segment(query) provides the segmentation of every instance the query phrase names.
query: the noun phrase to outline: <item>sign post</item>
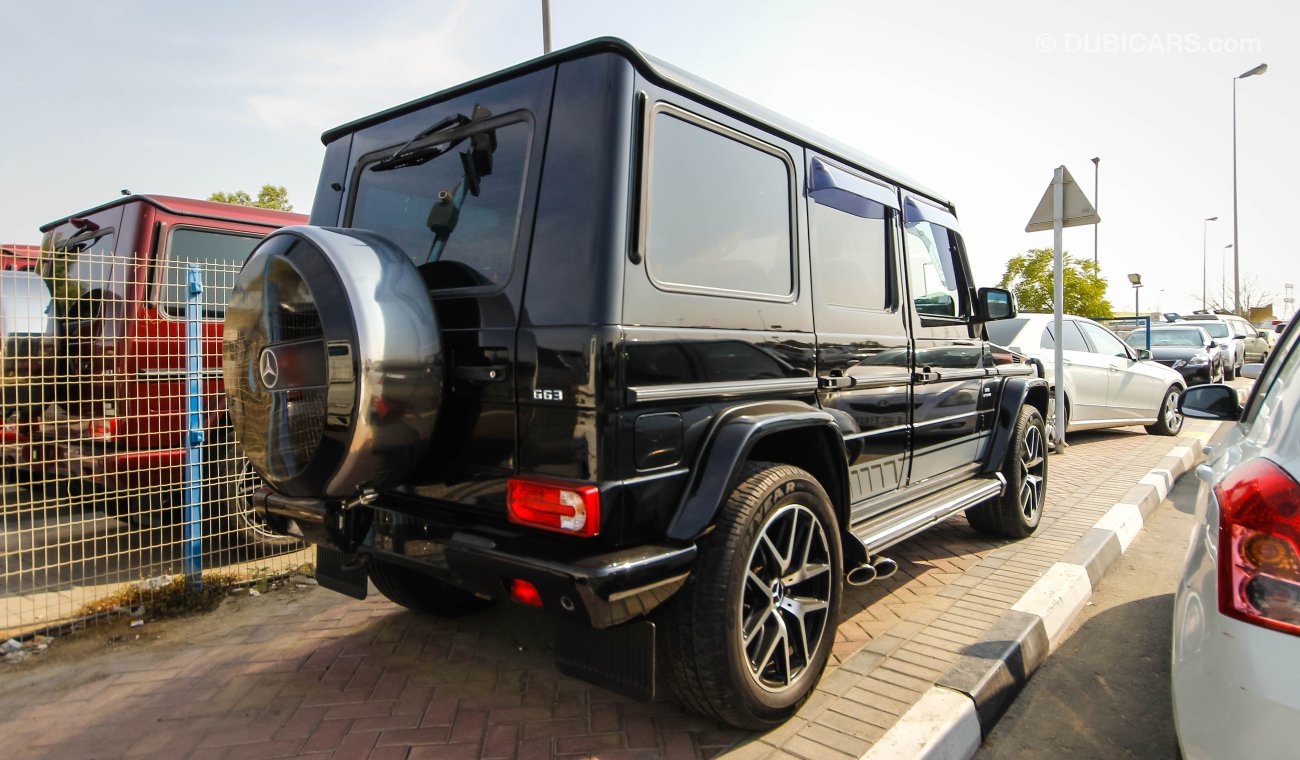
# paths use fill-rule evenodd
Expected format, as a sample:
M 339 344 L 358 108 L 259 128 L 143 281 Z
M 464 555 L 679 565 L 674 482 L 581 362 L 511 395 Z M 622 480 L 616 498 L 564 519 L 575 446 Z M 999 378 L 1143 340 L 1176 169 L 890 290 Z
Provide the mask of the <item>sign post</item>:
M 1101 219 L 1064 165 L 1055 168 L 1053 179 L 1026 227 L 1026 232 L 1053 230 L 1054 271 L 1053 276 L 1053 335 L 1054 339 L 1053 380 L 1055 387 L 1055 415 L 1053 440 L 1059 452 L 1065 445 L 1066 410 L 1063 350 L 1064 337 L 1063 326 L 1064 291 L 1063 268 L 1063 227 L 1098 224 Z

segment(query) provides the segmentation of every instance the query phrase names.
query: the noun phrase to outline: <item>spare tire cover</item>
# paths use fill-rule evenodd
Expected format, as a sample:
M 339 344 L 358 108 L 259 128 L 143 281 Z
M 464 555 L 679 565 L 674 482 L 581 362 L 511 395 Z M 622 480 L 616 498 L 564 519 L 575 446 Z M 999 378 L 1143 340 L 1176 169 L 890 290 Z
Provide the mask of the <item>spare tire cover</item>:
M 372 232 L 296 225 L 275 231 L 255 248 L 236 279 L 226 313 L 223 345 L 225 390 L 237 438 L 254 468 L 276 491 L 292 497 L 347 498 L 364 489 L 380 489 L 400 481 L 425 456 L 434 428 L 442 387 L 442 355 L 431 300 L 415 265 L 395 244 Z

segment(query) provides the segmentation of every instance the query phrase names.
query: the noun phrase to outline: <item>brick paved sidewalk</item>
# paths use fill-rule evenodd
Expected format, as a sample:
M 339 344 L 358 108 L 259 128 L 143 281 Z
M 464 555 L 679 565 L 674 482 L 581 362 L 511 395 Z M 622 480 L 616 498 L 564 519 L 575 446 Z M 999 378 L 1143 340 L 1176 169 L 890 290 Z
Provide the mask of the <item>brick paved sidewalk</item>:
M 74 663 L 52 663 L 0 674 L 0 747 L 21 758 L 137 757 L 254 758 L 300 756 L 327 758 L 689 758 L 791 756 L 810 759 L 859 757 L 1055 562 L 1177 442 L 1135 430 L 1074 434 L 1067 454 L 1050 459 L 1048 503 L 1039 532 L 1012 544 L 978 535 L 959 516 L 890 552 L 901 568 L 895 577 L 848 591 L 831 666 L 810 703 L 789 723 L 764 735 L 735 731 L 685 713 L 669 702 L 637 703 L 556 672 L 548 648 L 549 618 L 530 608 L 505 603 L 479 616 L 451 621 L 420 617 L 375 596 L 362 603 L 318 589 L 231 600 L 218 613 L 166 625 L 161 639 L 144 645 L 117 645 Z

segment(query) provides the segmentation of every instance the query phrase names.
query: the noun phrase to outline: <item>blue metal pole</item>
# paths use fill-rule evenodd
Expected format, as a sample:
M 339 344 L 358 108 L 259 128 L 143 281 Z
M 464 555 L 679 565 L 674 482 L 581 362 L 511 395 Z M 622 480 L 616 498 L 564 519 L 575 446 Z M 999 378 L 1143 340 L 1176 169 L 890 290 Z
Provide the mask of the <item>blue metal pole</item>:
M 204 440 L 202 412 L 202 345 L 201 298 L 203 292 L 202 273 L 198 265 L 190 264 L 188 274 L 188 292 L 185 312 L 186 336 L 185 378 L 186 388 L 186 427 L 184 439 L 184 520 L 183 571 L 196 589 L 202 589 L 202 486 L 203 461 L 201 444 Z

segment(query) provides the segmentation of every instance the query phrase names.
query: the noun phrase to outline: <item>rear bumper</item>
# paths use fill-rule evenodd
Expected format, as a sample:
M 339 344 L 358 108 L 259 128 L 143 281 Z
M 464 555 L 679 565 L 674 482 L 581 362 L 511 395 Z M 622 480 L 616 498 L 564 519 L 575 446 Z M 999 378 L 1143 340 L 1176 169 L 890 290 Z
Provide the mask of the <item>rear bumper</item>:
M 18 473 L 20 478 L 29 480 L 52 479 L 84 481 L 105 490 L 126 490 L 172 486 L 181 481 L 184 458 L 184 449 L 115 450 L 91 442 L 32 440 L 8 428 L 0 434 L 0 460 L 6 469 Z
M 537 544 L 526 536 L 506 535 L 499 531 L 475 529 L 379 507 L 358 507 L 351 514 L 364 510 L 374 513 L 369 538 L 354 551 L 415 568 L 453 585 L 491 598 L 507 598 L 512 579 L 527 581 L 537 589 L 544 608 L 594 628 L 608 628 L 643 616 L 660 605 L 684 585 L 696 557 L 696 546 L 641 545 L 593 556 L 560 558 L 539 554 Z M 262 489 L 253 499 L 257 509 L 272 526 L 286 526 L 292 520 L 300 534 L 313 542 L 336 545 L 336 526 L 351 516 L 339 507 L 315 500 L 289 499 Z

